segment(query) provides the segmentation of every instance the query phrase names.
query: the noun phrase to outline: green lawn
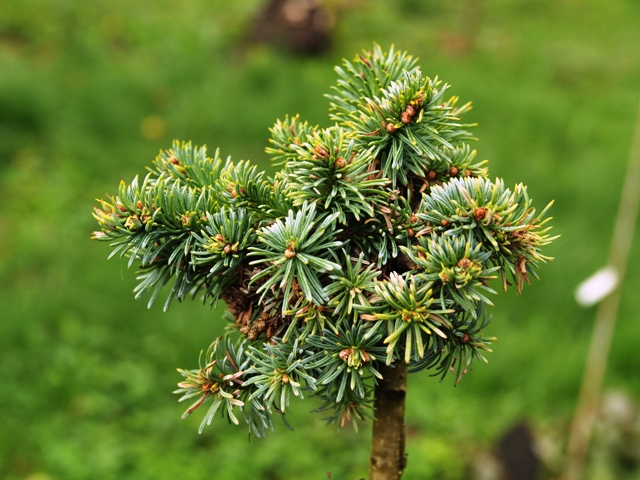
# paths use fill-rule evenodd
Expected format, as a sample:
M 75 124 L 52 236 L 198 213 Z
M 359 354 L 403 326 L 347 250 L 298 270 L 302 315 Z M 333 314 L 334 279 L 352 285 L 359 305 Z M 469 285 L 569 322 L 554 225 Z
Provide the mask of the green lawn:
M 386 49 L 391 43 L 419 57 L 423 72 L 452 84 L 452 93 L 475 103 L 469 119 L 478 122 L 479 156 L 490 159 L 491 175 L 503 177 L 509 185 L 522 181 L 540 208 L 553 199 L 555 233 L 562 235 L 547 251 L 557 259 L 541 269 L 541 279 L 518 296 L 512 292 L 498 296 L 489 333 L 500 337 L 487 365 L 480 365 L 458 385 L 419 374 L 410 378 L 407 419 L 409 430 L 407 479 L 463 479 L 478 452 L 488 450 L 513 423 L 526 418 L 538 433 L 562 443 L 574 406 L 595 311 L 579 309 L 572 298 L 575 285 L 605 263 L 640 97 L 640 4 L 633 0 L 484 0 L 474 50 L 457 54 L 455 45 L 464 29 L 464 2 L 333 0 L 340 10 L 333 52 L 322 58 L 297 58 L 266 47 L 249 46 L 243 39 L 249 20 L 260 2 L 123 0 L 87 2 L 67 0 L 6 0 L 0 3 L 0 390 L 0 477 L 8 480 L 143 479 L 326 479 L 355 479 L 368 473 L 369 424 L 358 434 L 348 430 L 338 433 L 307 412 L 317 406 L 313 401 L 294 404 L 293 433 L 280 424 L 266 440 L 247 439 L 247 430 L 217 422 L 198 436 L 199 414 L 181 422 L 183 407 L 171 393 L 180 378 L 175 367 L 195 368 L 198 356 L 223 328 L 222 309 L 210 310 L 197 302 L 173 305 L 168 313 L 133 298 L 134 275 L 119 258 L 106 262 L 107 246 L 88 240 L 96 225 L 90 214 L 95 198 L 114 192 L 121 177 L 130 180 L 175 138 L 206 145 L 236 159 L 250 159 L 266 168 L 267 128 L 286 114 L 299 114 L 310 122 L 328 125 L 326 92 L 336 79 L 332 67 L 376 41 Z M 640 345 L 639 242 L 634 244 L 605 386 L 640 398 Z

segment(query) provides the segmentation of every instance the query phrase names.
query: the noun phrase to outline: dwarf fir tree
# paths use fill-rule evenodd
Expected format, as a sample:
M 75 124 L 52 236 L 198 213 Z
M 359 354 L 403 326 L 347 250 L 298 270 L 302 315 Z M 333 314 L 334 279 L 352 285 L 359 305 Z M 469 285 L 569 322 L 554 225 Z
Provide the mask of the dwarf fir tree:
M 485 161 L 476 161 L 476 151 L 469 146 L 471 125 L 460 122 L 470 103 L 459 106 L 456 97 L 445 97 L 449 85 L 423 75 L 410 55 L 376 47 L 337 68 L 339 79 L 330 96 L 332 127 L 311 126 L 296 116 L 275 123 L 267 151 L 281 169 L 272 179 L 246 161 L 234 162 L 216 153 L 209 158 L 206 148 L 178 142 L 158 156 L 144 181 L 122 182 L 117 195 L 101 201 L 94 214 L 102 229 L 92 236 L 111 243 L 114 255 L 125 256 L 140 267 L 136 297 L 148 294 L 150 306 L 165 284 L 169 289 L 165 309 L 175 300 L 196 297 L 213 304 L 221 299 L 228 305 L 228 332 L 213 342 L 199 368 L 180 371 L 184 378 L 177 391 L 183 400 L 195 400 L 183 416 L 206 404 L 200 431 L 219 413 L 235 424 L 245 421 L 251 433 L 263 437 L 277 415 L 285 421 L 291 397 L 319 397 L 326 422 L 341 425 L 375 417 L 371 470 L 373 479 L 400 478 L 404 465 L 404 400 L 406 373 L 427 370 L 441 378 L 452 372 L 457 382 L 488 349 L 493 339 L 482 334 L 490 319 L 484 307 L 491 304 L 491 280 L 498 278 L 504 290 L 513 282 L 520 291 L 541 262 L 549 260 L 539 249 L 550 242 L 544 211 L 537 215 L 522 183 L 509 190 L 500 179 L 490 181 Z

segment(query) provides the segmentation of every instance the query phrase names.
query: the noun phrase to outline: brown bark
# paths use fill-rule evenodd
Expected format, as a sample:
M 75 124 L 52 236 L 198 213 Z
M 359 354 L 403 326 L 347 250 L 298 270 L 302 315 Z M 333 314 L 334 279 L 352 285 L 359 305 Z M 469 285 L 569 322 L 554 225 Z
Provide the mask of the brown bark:
M 397 360 L 393 368 L 382 364 L 379 371 L 383 377 L 379 382 L 375 389 L 374 413 L 376 418 L 373 425 L 372 447 L 370 459 L 370 480 L 400 480 L 406 464 L 405 443 L 405 427 L 404 422 L 406 387 L 407 366 L 403 361 Z

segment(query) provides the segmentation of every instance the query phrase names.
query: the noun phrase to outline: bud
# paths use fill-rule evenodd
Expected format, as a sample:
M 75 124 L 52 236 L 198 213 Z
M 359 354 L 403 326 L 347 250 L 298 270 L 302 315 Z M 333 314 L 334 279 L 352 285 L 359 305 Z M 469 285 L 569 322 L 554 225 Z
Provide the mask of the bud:
M 315 148 L 315 153 L 316 151 L 317 155 L 323 158 L 326 158 L 330 156 L 328 151 L 322 146 L 321 145 L 317 145 Z
M 340 359 L 344 360 L 342 361 L 347 361 L 347 360 L 350 354 L 351 356 L 352 350 L 351 348 L 346 348 L 348 349 L 343 349 L 339 354 Z
M 487 212 L 486 208 L 482 207 L 477 207 L 474 212 L 474 216 L 477 221 L 480 221 L 486 217 Z
M 464 269 L 468 269 L 472 262 L 467 258 L 462 258 L 457 264 L 458 267 Z

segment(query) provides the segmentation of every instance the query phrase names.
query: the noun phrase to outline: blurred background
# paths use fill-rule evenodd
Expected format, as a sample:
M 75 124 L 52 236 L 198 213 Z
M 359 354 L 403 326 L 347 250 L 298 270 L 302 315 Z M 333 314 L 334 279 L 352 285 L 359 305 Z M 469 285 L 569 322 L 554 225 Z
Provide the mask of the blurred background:
M 407 403 L 407 479 L 499 479 L 509 461 L 509 434 L 530 442 L 539 478 L 558 478 L 594 319 L 594 309 L 580 309 L 572 298 L 575 285 L 605 264 L 630 149 L 640 94 L 640 3 L 634 0 L 375 0 L 289 1 L 285 8 L 263 0 L 110 0 L 5 0 L 0 3 L 0 478 L 37 480 L 80 479 L 354 479 L 367 476 L 370 422 L 358 433 L 326 427 L 310 410 L 318 406 L 313 400 L 293 404 L 292 433 L 279 422 L 266 440 L 247 439 L 247 430 L 218 421 L 198 436 L 201 411 L 181 422 L 184 407 L 171 392 L 181 378 L 174 368 L 196 368 L 199 355 L 223 328 L 222 310 L 210 310 L 197 302 L 173 305 L 168 313 L 133 299 L 134 275 L 119 258 L 107 262 L 108 246 L 88 240 L 96 225 L 90 214 L 96 199 L 115 192 L 119 181 L 141 173 L 172 139 L 193 140 L 236 160 L 249 159 L 270 170 L 265 152 L 269 128 L 278 118 L 297 113 L 314 124 L 329 125 L 326 94 L 337 79 L 332 67 L 378 41 L 385 50 L 392 44 L 419 57 L 423 72 L 452 84 L 450 92 L 475 105 L 467 120 L 477 122 L 478 156 L 490 159 L 490 176 L 527 184 L 539 210 L 553 199 L 554 233 L 563 235 L 545 252 L 556 258 L 519 298 L 513 291 L 495 297 L 494 320 L 486 332 L 499 338 L 487 365 L 479 365 L 457 385 L 421 374 L 410 377 Z M 588 479 L 639 479 L 640 322 L 640 242 L 634 242 L 598 418 L 586 471 Z

